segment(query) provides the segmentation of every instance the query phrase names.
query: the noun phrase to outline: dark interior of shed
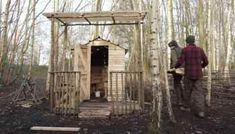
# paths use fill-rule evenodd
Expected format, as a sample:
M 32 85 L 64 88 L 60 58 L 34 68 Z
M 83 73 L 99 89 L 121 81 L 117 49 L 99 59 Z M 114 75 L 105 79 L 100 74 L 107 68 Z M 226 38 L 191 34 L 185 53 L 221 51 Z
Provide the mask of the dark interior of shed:
M 107 91 L 108 85 L 108 46 L 92 46 L 91 49 L 91 99 L 103 98 L 105 95 L 105 91 Z

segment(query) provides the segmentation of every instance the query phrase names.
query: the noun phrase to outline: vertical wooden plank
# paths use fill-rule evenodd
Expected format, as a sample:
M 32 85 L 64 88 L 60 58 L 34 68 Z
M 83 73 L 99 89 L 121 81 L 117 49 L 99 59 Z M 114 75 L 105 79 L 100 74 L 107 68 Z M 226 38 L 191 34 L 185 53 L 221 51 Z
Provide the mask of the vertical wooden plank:
M 141 72 L 137 72 L 137 82 L 138 80 L 137 85 L 138 89 L 137 87 L 138 91 L 137 89 L 138 94 L 138 98 L 137 96 L 138 103 L 137 103 L 141 108 L 141 99 L 142 99 L 141 95 L 142 97 L 141 92 L 141 77 L 140 79 L 141 75 Z
M 49 94 L 50 105 L 50 109 L 52 113 L 54 106 L 54 72 L 53 74 L 54 70 L 54 54 L 55 38 L 55 34 L 54 36 L 55 31 L 54 26 L 55 28 L 55 18 L 53 17 L 51 21 L 51 46 L 50 59 L 49 72 L 50 74 L 48 75 L 51 75 L 49 82 L 50 86 L 48 87 L 50 87 L 49 91 L 50 95 Z
M 87 92 L 86 90 L 87 94 L 87 99 L 90 99 L 90 92 L 91 78 L 91 45 L 89 45 L 87 51 L 87 60 L 86 58 L 87 62 L 87 90 L 86 88 Z
M 124 84 L 123 80 L 124 80 L 123 76 L 124 72 L 121 72 L 121 107 L 122 111 L 121 109 L 122 113 L 120 114 L 124 114 L 124 107 L 123 103 L 124 95 Z
M 53 84 L 54 82 L 53 87 L 53 100 L 54 102 L 53 101 L 54 105 L 53 110 L 55 113 L 56 111 L 55 112 L 56 106 L 57 101 L 56 94 L 56 73 L 54 73 L 54 77 L 53 81 L 54 79 Z
M 128 104 L 127 99 L 128 94 L 127 87 L 125 87 L 124 91 L 125 89 L 125 91 L 124 106 L 125 104 L 125 114 L 127 114 L 127 107 L 128 106 L 127 102 Z M 128 86 L 127 85 L 127 73 L 126 71 L 124 75 L 125 79 L 125 86 Z
M 144 97 L 145 93 L 143 87 L 144 87 L 143 84 L 143 72 L 140 72 L 140 83 L 141 97 L 141 102 L 142 110 L 144 110 L 144 105 L 145 97 L 144 99 L 145 95 Z
M 68 73 L 64 73 L 65 77 L 65 85 L 67 94 L 66 103 L 67 101 L 66 106 L 67 104 L 66 113 L 65 112 L 66 116 L 68 114 L 69 106 L 69 91 L 68 82 L 69 84 L 68 77 Z
M 64 85 L 64 77 L 62 72 L 58 73 L 60 74 L 60 77 L 61 81 L 60 79 L 61 83 L 61 106 L 60 111 L 62 114 L 65 108 L 65 104 L 64 101 L 65 97 L 64 99 L 65 94 Z
M 64 49 L 63 47 L 64 51 L 63 49 L 63 56 L 65 57 L 62 57 L 63 62 L 61 63 L 63 63 L 62 68 L 63 72 L 64 71 L 66 70 L 66 57 L 68 46 L 68 27 L 69 26 L 65 25 L 64 30 L 64 43 L 63 41 L 64 45 Z M 67 69 L 68 71 L 69 69 L 70 68 Z
M 57 81 L 56 87 L 57 93 L 57 112 L 59 112 L 60 106 L 60 99 L 61 101 L 60 93 L 61 89 L 60 88 L 60 75 L 58 72 L 56 75 L 57 79 L 56 77 Z
M 115 105 L 116 103 L 116 107 L 117 111 L 116 109 L 118 115 L 119 113 L 119 108 L 118 104 L 119 106 L 119 101 L 118 88 L 118 73 L 116 71 L 115 75 L 116 73 L 116 79 L 115 77 L 116 81 L 116 84 L 115 82 L 116 86 L 116 101 Z
M 58 109 L 58 111 L 57 109 L 58 113 L 61 108 L 61 78 L 60 73 L 57 73 L 57 85 L 58 99 L 58 107 L 57 105 Z
M 69 72 L 67 73 L 68 79 L 67 85 L 68 89 L 68 98 L 69 96 L 68 100 L 69 98 L 68 103 L 69 107 L 68 110 L 68 114 L 71 114 L 72 102 L 73 98 L 72 94 L 72 90 L 73 90 L 71 86 L 72 82 L 71 80 L 72 78 L 71 72 L 70 74 Z
M 133 110 L 136 110 L 136 88 L 138 92 L 137 85 L 136 73 L 137 74 L 135 71 L 133 74 L 134 75 L 133 78 L 134 76 L 133 81 L 133 106 L 134 104 Z
M 134 107 L 133 103 L 134 105 L 133 100 L 133 87 L 134 89 L 133 85 L 134 87 L 133 83 L 134 85 L 133 80 L 133 76 L 131 72 L 130 73 L 130 78 L 131 86 L 130 84 L 131 89 L 130 87 L 131 91 L 130 99 L 131 101 L 130 100 L 131 104 L 131 113 L 133 111 Z
M 64 85 L 65 95 L 64 93 L 65 101 L 65 107 L 63 111 L 63 113 L 65 116 L 67 111 L 68 105 L 68 99 L 67 101 L 68 96 L 68 92 L 66 84 L 67 82 L 66 74 L 63 72 L 64 80 Z
M 115 115 L 114 101 L 113 90 L 114 89 L 113 86 L 113 80 L 112 82 L 113 78 L 113 72 L 110 72 L 110 92 L 112 104 L 112 110 Z
M 57 85 L 58 87 L 57 78 L 57 73 L 55 73 L 54 76 L 54 90 L 55 100 L 55 104 L 54 111 L 57 112 L 58 106 L 58 92 Z
M 78 89 L 78 99 L 77 97 L 78 101 L 76 113 L 80 112 L 79 111 L 80 101 L 80 97 L 81 83 L 81 72 L 79 72 L 77 73 L 78 77 L 78 83 L 77 87 L 78 85 L 77 91 Z

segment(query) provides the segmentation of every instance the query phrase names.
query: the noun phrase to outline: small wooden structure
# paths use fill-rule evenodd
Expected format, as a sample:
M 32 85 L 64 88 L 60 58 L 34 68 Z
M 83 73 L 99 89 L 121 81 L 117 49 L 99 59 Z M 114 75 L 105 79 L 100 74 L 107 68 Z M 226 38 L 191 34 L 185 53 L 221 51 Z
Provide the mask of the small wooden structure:
M 138 68 L 138 71 L 126 71 L 125 66 L 125 49 L 116 44 L 101 38 L 97 38 L 85 44 L 73 47 L 73 55 L 70 60 L 73 67 L 68 68 L 71 70 L 61 69 L 58 60 L 58 49 L 59 45 L 55 38 L 55 24 L 60 23 L 64 28 L 64 37 L 63 46 L 68 46 L 68 26 L 85 25 L 134 25 L 136 29 L 136 37 L 135 37 L 138 48 L 142 48 L 143 46 L 142 29 L 141 29 L 146 12 L 125 11 L 106 12 L 100 11 L 102 12 L 69 13 L 60 12 L 50 13 L 44 13 L 44 16 L 51 20 L 51 55 L 49 67 L 49 71 L 50 75 L 49 80 L 50 102 L 51 110 L 64 114 L 68 114 L 77 113 L 82 101 L 91 99 L 95 96 L 100 96 L 108 100 L 112 110 L 112 113 L 119 114 L 129 113 L 135 110 L 143 109 L 144 100 L 143 96 L 144 94 L 142 80 L 142 70 Z M 137 58 L 141 61 L 142 57 Z
M 110 76 L 108 72 L 117 71 L 125 71 L 125 48 L 111 42 L 110 42 L 99 37 L 83 45 L 76 46 L 74 49 L 73 58 L 74 56 L 74 71 L 78 71 L 81 72 L 81 80 L 80 97 L 80 101 L 86 100 L 90 100 L 91 98 L 95 98 L 96 94 L 100 94 L 99 96 L 106 98 L 110 100 L 111 98 L 110 94 L 108 94 L 110 82 Z M 122 92 L 120 87 L 117 93 L 120 95 L 119 99 L 123 99 L 121 97 Z M 121 87 L 121 83 L 119 81 L 118 86 Z

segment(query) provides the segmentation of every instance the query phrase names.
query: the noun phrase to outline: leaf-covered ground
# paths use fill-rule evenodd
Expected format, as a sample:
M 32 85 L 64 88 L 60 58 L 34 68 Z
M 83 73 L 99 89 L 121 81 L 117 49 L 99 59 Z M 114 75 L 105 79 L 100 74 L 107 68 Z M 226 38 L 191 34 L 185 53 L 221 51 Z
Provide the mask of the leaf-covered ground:
M 20 86 L 13 86 L 13 87 L 0 88 L 0 134 L 43 134 L 47 132 L 45 132 L 30 131 L 30 127 L 35 126 L 55 126 L 78 127 L 82 128 L 80 133 L 97 134 L 147 134 L 148 127 L 151 119 L 149 113 L 151 112 L 147 110 L 141 113 L 134 113 L 130 115 L 120 116 L 116 117 L 112 117 L 108 119 L 79 119 L 72 117 L 55 115 L 49 111 L 49 106 L 48 102 L 45 98 L 42 103 L 38 105 L 34 105 L 29 108 L 25 108 L 20 105 L 13 104 L 11 101 L 12 97 L 11 93 Z M 235 86 L 230 88 L 226 88 L 219 86 L 215 86 L 217 87 L 213 87 L 212 101 L 212 105 L 207 111 L 207 115 L 205 119 L 200 119 L 196 117 L 189 112 L 184 112 L 179 110 L 177 106 L 173 105 L 173 109 L 177 120 L 177 124 L 172 124 L 169 119 L 166 113 L 166 109 L 164 107 L 163 113 L 162 130 L 161 130 L 163 134 L 235 134 Z M 41 85 L 45 84 L 45 81 L 38 81 L 37 83 Z M 48 132 L 46 133 L 51 134 L 55 133 L 59 134 L 58 132 Z

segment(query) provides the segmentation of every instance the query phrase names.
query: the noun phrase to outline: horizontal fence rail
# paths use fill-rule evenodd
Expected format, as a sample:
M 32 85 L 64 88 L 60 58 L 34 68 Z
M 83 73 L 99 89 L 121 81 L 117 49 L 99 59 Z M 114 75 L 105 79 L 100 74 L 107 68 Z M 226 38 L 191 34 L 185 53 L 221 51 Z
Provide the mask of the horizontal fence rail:
M 118 71 L 114 71 L 110 72 L 110 79 L 108 99 L 112 102 L 112 111 L 114 115 L 117 115 L 130 113 L 136 110 L 143 110 L 144 108 L 144 99 L 143 80 L 143 73 L 141 72 L 136 72 Z
M 80 88 L 81 74 L 80 72 L 70 71 L 64 71 L 58 72 L 60 71 L 56 72 L 50 72 L 51 74 L 51 79 L 52 83 L 50 85 L 50 98 L 52 110 L 56 113 L 65 115 L 70 114 L 77 114 L 80 101 Z

